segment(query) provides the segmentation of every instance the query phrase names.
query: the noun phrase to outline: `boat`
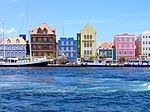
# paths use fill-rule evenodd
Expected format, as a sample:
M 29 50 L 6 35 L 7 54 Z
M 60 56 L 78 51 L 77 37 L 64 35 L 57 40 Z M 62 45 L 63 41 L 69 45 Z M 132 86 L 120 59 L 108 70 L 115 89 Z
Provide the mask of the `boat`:
M 150 67 L 150 60 L 144 60 L 142 61 L 135 61 L 125 62 L 124 65 L 126 67 Z
M 100 60 L 95 59 L 94 61 L 90 61 L 84 62 L 81 63 L 81 67 L 124 67 L 124 64 L 118 63 L 114 62 L 116 63 L 106 63 L 106 61 L 104 60 L 100 62 L 98 61 Z
M 28 27 L 29 35 L 28 33 L 29 37 L 29 44 L 30 48 L 29 46 L 30 52 L 30 60 L 19 60 L 16 58 L 7 58 L 6 60 L 5 55 L 5 43 L 3 43 L 4 47 L 4 53 L 3 60 L 4 61 L 0 62 L 0 67 L 47 67 L 48 65 L 49 60 L 44 57 L 45 58 L 41 58 L 37 59 L 39 58 L 33 59 L 32 58 L 31 43 L 30 34 L 29 25 L 28 23 Z M 4 22 L 3 24 L 3 41 L 4 39 Z

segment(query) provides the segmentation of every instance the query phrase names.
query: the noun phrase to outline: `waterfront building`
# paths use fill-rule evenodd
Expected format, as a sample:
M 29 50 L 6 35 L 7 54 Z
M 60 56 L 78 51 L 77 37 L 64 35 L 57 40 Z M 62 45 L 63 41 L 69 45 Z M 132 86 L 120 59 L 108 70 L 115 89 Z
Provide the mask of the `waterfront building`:
M 68 61 L 76 61 L 76 44 L 77 46 L 76 40 L 72 37 L 67 37 L 69 38 L 63 37 L 61 37 L 58 41 L 58 54 L 60 57 L 61 53 L 65 53 L 64 54 Z
M 15 37 L 11 38 L 5 38 L 3 42 L 2 40 L 0 43 L 0 59 L 7 58 L 16 58 L 25 59 L 26 57 L 26 41 L 21 37 Z
M 96 32 L 92 27 L 90 24 L 86 24 L 86 26 L 78 33 L 77 34 L 77 61 L 81 61 L 81 58 L 84 58 L 85 60 L 89 60 L 90 56 L 95 56 L 96 54 Z
M 47 56 L 56 57 L 56 40 L 55 29 L 51 28 L 45 23 L 41 23 L 39 26 L 33 29 L 32 28 L 31 37 L 31 49 L 33 57 L 42 57 Z
M 137 37 L 135 44 L 136 44 L 136 57 L 148 59 L 150 59 L 150 30 L 147 30 L 145 31 Z
M 116 54 L 116 60 L 120 60 L 118 59 L 122 56 L 125 56 L 127 60 L 128 59 L 132 59 L 135 58 L 135 35 L 124 33 L 125 34 L 121 34 L 115 35 L 114 40 L 114 46 Z
M 101 57 L 106 58 L 106 60 L 111 61 L 113 60 L 113 43 L 111 42 L 100 42 L 99 46 L 97 50 L 98 50 L 98 55 Z

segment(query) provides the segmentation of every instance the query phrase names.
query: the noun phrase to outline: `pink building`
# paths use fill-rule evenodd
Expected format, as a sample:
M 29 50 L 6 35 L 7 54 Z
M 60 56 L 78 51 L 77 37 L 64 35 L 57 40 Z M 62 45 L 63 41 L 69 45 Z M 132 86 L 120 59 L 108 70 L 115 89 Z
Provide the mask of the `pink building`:
M 123 34 L 115 35 L 114 40 L 114 45 L 116 52 L 116 60 L 120 60 L 118 59 L 122 56 L 124 56 L 128 59 L 132 59 L 135 58 L 135 35 L 130 35 L 126 33 Z

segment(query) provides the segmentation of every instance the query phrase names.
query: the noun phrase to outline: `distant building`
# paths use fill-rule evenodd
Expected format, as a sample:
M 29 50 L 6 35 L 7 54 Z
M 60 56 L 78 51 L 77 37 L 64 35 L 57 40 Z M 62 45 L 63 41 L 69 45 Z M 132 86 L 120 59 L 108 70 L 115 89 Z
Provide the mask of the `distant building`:
M 135 44 L 136 42 L 136 57 L 148 59 L 150 59 L 150 30 L 147 30 L 145 31 L 137 37 Z
M 58 39 L 58 54 L 60 57 L 61 53 L 65 53 L 64 54 L 69 62 L 70 61 L 73 60 L 71 61 L 76 61 L 76 44 L 77 46 L 76 40 L 72 37 L 65 38 L 67 37 L 65 37 L 61 37 L 59 41 Z
M 0 44 L 0 59 L 7 58 L 18 58 L 25 59 L 26 57 L 26 41 L 21 37 L 16 37 L 12 38 L 5 38 L 4 41 L 3 40 Z M 4 53 L 5 50 L 5 55 Z
M 106 59 L 107 60 L 112 61 L 113 59 L 113 43 L 111 42 L 100 42 L 99 48 L 97 49 L 98 51 L 98 53 L 100 57 L 104 57 L 105 55 Z
M 77 61 L 81 60 L 81 58 L 84 58 L 85 60 L 89 60 L 90 56 L 95 56 L 96 52 L 96 31 L 92 28 L 90 24 L 86 24 L 86 26 L 78 33 L 77 34 Z
M 26 42 L 26 34 L 19 34 L 19 37 L 22 37 Z
M 118 59 L 122 56 L 124 56 L 128 59 L 132 59 L 135 58 L 135 35 L 131 35 L 126 33 L 124 34 L 115 35 L 114 40 L 114 44 L 116 55 L 116 60 L 120 60 Z
M 51 28 L 45 23 L 41 23 L 37 28 L 32 29 L 31 36 L 31 49 L 33 57 L 40 57 L 49 56 L 56 57 L 56 40 L 55 29 Z

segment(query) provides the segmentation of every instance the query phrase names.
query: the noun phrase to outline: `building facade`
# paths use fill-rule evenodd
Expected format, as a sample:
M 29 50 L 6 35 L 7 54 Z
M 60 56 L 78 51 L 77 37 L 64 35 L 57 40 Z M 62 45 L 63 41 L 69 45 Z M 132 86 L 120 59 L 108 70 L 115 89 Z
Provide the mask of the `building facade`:
M 32 56 L 35 57 L 42 57 L 47 56 L 56 57 L 56 40 L 55 29 L 51 28 L 45 23 L 41 23 L 37 28 L 32 29 L 31 36 L 31 46 Z
M 92 28 L 90 24 L 86 24 L 86 26 L 78 33 L 77 34 L 77 61 L 81 60 L 81 58 L 85 58 L 83 59 L 88 60 L 90 56 L 95 56 L 96 54 L 96 31 Z
M 15 37 L 13 38 L 5 38 L 4 41 L 1 41 L 0 46 L 0 59 L 9 58 L 15 58 L 26 59 L 26 41 L 21 37 L 17 37 L 17 38 Z
M 58 54 L 60 57 L 61 53 L 65 53 L 64 54 L 66 57 L 68 61 L 76 61 L 76 53 L 77 49 L 76 51 L 77 46 L 76 48 L 77 42 L 73 37 L 65 38 L 67 37 L 61 37 L 59 41 L 58 39 Z
M 132 59 L 135 58 L 135 35 L 131 35 L 126 33 L 124 34 L 115 35 L 114 40 L 114 44 L 116 55 L 116 60 L 120 60 L 118 59 L 122 56 L 124 56 L 128 59 Z
M 106 59 L 107 60 L 112 61 L 113 59 L 113 43 L 111 42 L 100 42 L 99 48 L 98 49 L 98 53 L 100 57 L 105 57 Z
M 150 30 L 147 30 L 145 31 L 137 37 L 135 44 L 136 44 L 136 57 L 148 59 L 150 59 Z

